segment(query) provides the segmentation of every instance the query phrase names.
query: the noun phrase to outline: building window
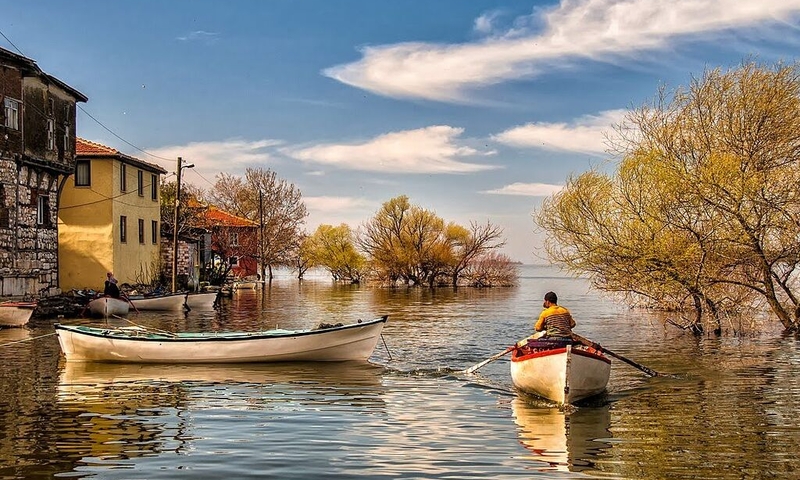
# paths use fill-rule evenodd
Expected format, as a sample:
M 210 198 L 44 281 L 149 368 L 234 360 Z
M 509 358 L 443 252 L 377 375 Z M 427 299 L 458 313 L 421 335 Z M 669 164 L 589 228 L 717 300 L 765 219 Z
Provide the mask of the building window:
M 120 191 L 122 192 L 126 192 L 127 190 L 127 171 L 126 166 L 125 164 L 121 164 L 120 173 Z
M 238 232 L 230 232 L 229 235 L 229 240 L 230 246 L 234 246 L 234 247 L 239 245 L 238 240 Z
M 145 224 L 144 219 L 138 219 L 138 237 L 140 245 L 145 243 Z
M 6 197 L 4 185 L 0 185 L 0 227 L 4 228 L 8 228 L 10 226 L 9 217 L 9 211 L 6 205 Z
M 125 216 L 120 216 L 120 240 L 123 244 L 127 242 L 127 217 Z
M 151 220 L 152 232 L 152 243 L 157 245 L 158 241 L 158 232 L 159 234 L 158 227 L 158 221 L 153 220 L 152 222 Z
M 55 120 L 50 117 L 47 121 L 47 150 L 54 150 L 56 142 L 55 139 Z
M 37 199 L 37 225 L 50 226 L 50 219 L 49 196 L 43 195 L 39 195 Z
M 75 186 L 91 186 L 91 171 L 90 166 L 91 164 L 89 160 L 79 160 L 76 162 L 75 179 Z
M 64 127 L 63 146 L 63 150 L 65 154 L 69 152 L 71 152 L 70 145 L 70 129 L 69 124 L 65 123 Z
M 19 118 L 20 102 L 16 100 L 6 97 L 4 100 L 4 108 L 5 126 L 15 130 L 19 130 Z
M 137 178 L 138 186 L 138 195 L 140 196 L 144 196 L 143 174 L 143 170 L 138 170 Z
M 156 174 L 151 174 L 151 198 L 154 202 L 158 200 L 158 178 Z

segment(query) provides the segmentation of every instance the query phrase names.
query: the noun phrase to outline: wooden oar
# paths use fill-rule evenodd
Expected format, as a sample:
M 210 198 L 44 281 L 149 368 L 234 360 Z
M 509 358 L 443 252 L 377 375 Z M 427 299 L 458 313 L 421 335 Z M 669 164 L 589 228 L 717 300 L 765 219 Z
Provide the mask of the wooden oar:
M 481 362 L 470 367 L 463 371 L 468 375 L 473 373 L 487 364 L 492 362 L 504 356 L 512 351 L 516 348 L 516 345 L 512 345 L 505 350 L 494 355 Z
M 651 377 L 664 376 L 664 375 L 629 359 L 602 346 L 599 344 L 572 332 L 571 336 L 573 340 L 607 354 L 624 362 L 640 370 Z

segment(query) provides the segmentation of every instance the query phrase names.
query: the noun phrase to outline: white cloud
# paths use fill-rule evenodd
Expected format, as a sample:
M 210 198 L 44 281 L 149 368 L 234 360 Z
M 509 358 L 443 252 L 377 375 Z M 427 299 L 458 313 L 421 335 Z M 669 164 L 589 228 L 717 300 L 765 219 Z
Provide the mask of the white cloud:
M 551 8 L 537 10 L 530 16 L 517 19 L 507 33 L 471 43 L 456 44 L 408 43 L 364 47 L 361 60 L 325 69 L 323 74 L 346 84 L 382 95 L 399 98 L 420 98 L 439 101 L 468 102 L 468 90 L 521 78 L 532 77 L 579 58 L 609 61 L 621 56 L 628 56 L 667 47 L 668 42 L 687 38 L 710 37 L 726 30 L 745 27 L 750 28 L 789 21 L 800 12 L 800 0 L 762 0 L 758 1 L 728 0 L 562 0 L 561 4 Z M 492 14 L 477 18 L 474 28 L 480 32 L 495 29 Z
M 561 185 L 557 185 L 538 183 L 526 183 L 516 182 L 497 189 L 489 190 L 481 192 L 486 194 L 509 195 L 523 196 L 544 197 L 549 196 L 560 191 L 564 187 Z
M 176 159 L 181 156 L 186 164 L 195 164 L 193 170 L 210 182 L 214 182 L 213 177 L 221 171 L 236 174 L 244 171 L 246 167 L 263 165 L 274 159 L 268 149 L 280 145 L 281 141 L 267 139 L 252 141 L 236 139 L 215 142 L 192 142 L 185 145 L 178 145 L 161 147 L 147 150 L 152 154 L 162 158 Z M 166 166 L 167 171 L 174 171 L 174 167 Z M 201 185 L 205 189 L 208 185 Z
M 370 208 L 374 208 L 374 202 L 359 198 L 347 197 L 325 196 L 316 196 L 314 197 L 303 197 L 303 200 L 309 210 L 320 212 L 340 212 L 346 210 Z
M 473 30 L 477 33 L 485 35 L 493 33 L 495 19 L 499 16 L 499 12 L 494 11 L 485 13 L 474 20 Z
M 370 217 L 379 206 L 378 202 L 368 200 L 361 198 L 329 196 L 317 196 L 313 197 L 303 197 L 303 201 L 308 209 L 309 215 L 306 221 L 307 230 L 311 233 L 320 225 L 325 224 L 336 226 L 343 223 L 354 229 L 364 221 Z
M 458 141 L 464 129 L 447 126 L 431 126 L 425 128 L 387 133 L 361 143 L 349 144 L 322 144 L 300 149 L 284 149 L 282 153 L 301 161 L 320 164 L 343 169 L 389 173 L 423 173 L 432 174 L 473 173 L 498 168 L 497 166 L 463 162 L 460 158 L 491 155 L 494 151 L 480 151 Z
M 183 36 L 177 37 L 177 40 L 186 42 L 191 41 L 200 41 L 208 43 L 212 43 L 215 42 L 219 34 L 215 32 L 209 32 L 200 30 L 198 31 L 193 31 L 188 34 Z
M 611 133 L 611 126 L 624 120 L 626 110 L 612 110 L 603 112 L 598 115 L 581 117 L 570 123 L 530 123 L 512 128 L 492 136 L 492 140 L 512 146 L 536 148 L 551 150 L 569 151 L 589 153 L 603 153 L 606 149 L 606 135 Z

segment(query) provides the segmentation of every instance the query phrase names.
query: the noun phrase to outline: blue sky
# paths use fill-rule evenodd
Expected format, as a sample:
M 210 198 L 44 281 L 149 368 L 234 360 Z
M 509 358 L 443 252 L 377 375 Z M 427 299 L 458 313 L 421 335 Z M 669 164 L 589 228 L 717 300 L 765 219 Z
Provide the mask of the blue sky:
M 239 175 L 248 166 L 269 168 L 300 188 L 310 213 L 307 224 L 309 232 L 322 223 L 358 226 L 373 216 L 383 202 L 402 194 L 450 222 L 491 222 L 504 228 L 507 255 L 526 263 L 539 262 L 541 240 L 530 215 L 543 197 L 559 189 L 567 177 L 593 168 L 612 169 L 614 159 L 606 152 L 605 135 L 626 110 L 652 99 L 660 85 L 681 86 L 708 68 L 731 68 L 751 57 L 763 63 L 794 62 L 800 41 L 800 0 L 565 0 L 561 2 L 509 0 L 332 0 L 207 1 L 203 0 L 137 1 L 0 1 L 0 45 L 36 60 L 40 67 L 90 97 L 79 112 L 77 134 L 173 171 L 177 155 L 196 165 L 184 174 L 184 180 L 207 190 L 221 171 Z

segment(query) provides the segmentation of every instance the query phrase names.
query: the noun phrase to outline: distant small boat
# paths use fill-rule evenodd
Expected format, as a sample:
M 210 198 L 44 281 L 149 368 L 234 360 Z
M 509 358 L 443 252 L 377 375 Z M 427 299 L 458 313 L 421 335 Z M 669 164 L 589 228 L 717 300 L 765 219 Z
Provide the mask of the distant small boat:
M 611 360 L 595 349 L 584 345 L 574 345 L 569 341 L 562 342 L 550 340 L 536 340 L 528 343 L 528 346 L 517 348 L 513 351 L 510 364 L 512 381 L 517 389 L 563 404 L 570 404 L 600 394 L 606 389 L 610 374 Z
M 103 296 L 92 299 L 87 306 L 92 315 L 107 318 L 114 315 L 121 316 L 125 316 L 129 313 L 130 305 L 128 301 L 123 299 L 106 296 Z
M 189 293 L 186 298 L 186 305 L 191 309 L 208 309 L 213 308 L 218 296 L 218 292 L 202 292 L 200 293 Z
M 169 294 L 149 296 L 138 295 L 127 297 L 135 310 L 147 310 L 172 311 L 183 310 L 186 306 L 187 293 L 169 293 Z
M 234 281 L 232 285 L 232 291 L 243 290 L 254 290 L 258 284 L 263 283 L 256 281 L 247 281 L 244 280 L 240 281 Z
M 36 302 L 7 301 L 0 303 L 0 327 L 22 327 L 28 323 L 37 305 Z
M 180 364 L 203 363 L 230 363 L 367 360 L 373 352 L 387 319 L 387 315 L 372 320 L 346 325 L 323 325 L 319 328 L 308 330 L 274 330 L 251 332 L 216 332 L 194 333 L 188 332 L 174 333 L 140 327 L 100 328 L 85 326 L 55 325 L 61 349 L 68 361 L 89 361 L 104 362 Z

